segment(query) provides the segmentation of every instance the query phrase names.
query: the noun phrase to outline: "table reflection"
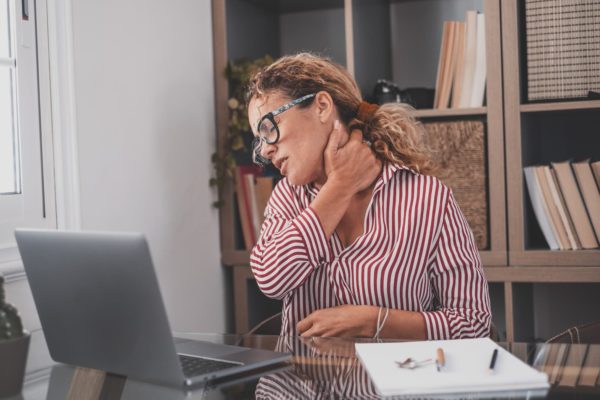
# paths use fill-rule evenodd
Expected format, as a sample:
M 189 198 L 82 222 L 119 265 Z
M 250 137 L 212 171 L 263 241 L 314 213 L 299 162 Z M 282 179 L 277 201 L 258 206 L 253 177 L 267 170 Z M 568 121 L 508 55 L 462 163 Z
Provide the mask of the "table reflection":
M 241 345 L 248 347 L 288 352 L 293 355 L 290 362 L 272 368 L 268 368 L 214 382 L 190 391 L 153 385 L 110 374 L 97 370 L 60 365 L 54 366 L 46 378 L 37 378 L 27 383 L 23 395 L 11 400 L 56 400 L 60 399 L 77 400 L 202 399 L 379 399 L 377 393 L 366 371 L 355 355 L 355 342 L 373 342 L 367 339 L 363 340 L 332 338 L 310 338 L 267 336 L 247 336 L 204 334 L 195 334 L 179 340 L 204 340 L 217 343 Z M 599 377 L 600 373 L 600 345 L 587 345 L 510 343 L 501 345 L 513 354 L 535 368 L 547 373 L 552 386 L 549 392 L 524 392 L 474 393 L 452 396 L 456 398 L 521 398 L 544 397 L 552 399 L 600 399 Z M 422 398 L 449 398 L 448 394 L 436 397 L 418 397 Z M 39 385 L 47 385 L 42 391 Z

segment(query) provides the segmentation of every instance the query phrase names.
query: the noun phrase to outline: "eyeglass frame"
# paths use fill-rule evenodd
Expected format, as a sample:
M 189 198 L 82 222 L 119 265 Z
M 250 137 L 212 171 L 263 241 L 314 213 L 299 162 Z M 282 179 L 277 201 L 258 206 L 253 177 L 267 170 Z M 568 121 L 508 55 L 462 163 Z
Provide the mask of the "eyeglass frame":
M 256 129 L 258 136 L 254 140 L 255 155 L 261 158 L 259 152 L 260 147 L 262 144 L 262 142 L 273 145 L 279 141 L 280 137 L 280 132 L 279 127 L 274 117 L 307 100 L 315 97 L 317 93 L 312 93 L 298 98 L 291 101 L 283 105 L 275 110 L 268 113 L 261 117 L 257 124 Z M 275 128 L 276 132 L 276 136 L 275 140 L 270 141 L 264 136 L 260 134 L 260 127 L 265 119 L 267 119 L 272 123 Z M 262 160 L 263 162 L 266 160 Z

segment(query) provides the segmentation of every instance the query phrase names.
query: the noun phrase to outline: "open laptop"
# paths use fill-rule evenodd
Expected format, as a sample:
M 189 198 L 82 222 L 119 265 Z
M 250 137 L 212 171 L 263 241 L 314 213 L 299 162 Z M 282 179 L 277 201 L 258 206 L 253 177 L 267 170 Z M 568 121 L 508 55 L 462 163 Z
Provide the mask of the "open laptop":
M 191 386 L 215 379 L 282 362 L 290 358 L 289 354 L 191 340 L 177 341 L 173 339 L 147 243 L 143 235 L 135 233 L 105 233 L 18 229 L 15 234 L 51 357 L 58 362 L 98 369 L 145 381 L 172 386 Z

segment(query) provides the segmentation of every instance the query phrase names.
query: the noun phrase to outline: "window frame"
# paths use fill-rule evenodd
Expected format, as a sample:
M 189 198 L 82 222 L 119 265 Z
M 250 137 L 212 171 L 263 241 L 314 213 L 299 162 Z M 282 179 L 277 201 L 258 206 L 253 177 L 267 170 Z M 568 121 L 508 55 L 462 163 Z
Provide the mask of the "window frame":
M 51 229 L 57 227 L 57 211 L 54 172 L 54 151 L 52 106 L 48 19 L 46 0 L 27 0 L 29 15 L 27 21 L 22 18 L 23 1 L 19 0 L 8 0 L 13 16 L 13 53 L 17 61 L 16 83 L 18 87 L 17 102 L 18 112 L 17 121 L 21 151 L 21 178 L 22 194 L 1 195 L 0 206 L 0 274 L 4 274 L 8 281 L 24 278 L 23 266 L 13 234 L 14 228 L 20 226 Z M 20 212 L 21 219 L 6 220 L 16 212 Z

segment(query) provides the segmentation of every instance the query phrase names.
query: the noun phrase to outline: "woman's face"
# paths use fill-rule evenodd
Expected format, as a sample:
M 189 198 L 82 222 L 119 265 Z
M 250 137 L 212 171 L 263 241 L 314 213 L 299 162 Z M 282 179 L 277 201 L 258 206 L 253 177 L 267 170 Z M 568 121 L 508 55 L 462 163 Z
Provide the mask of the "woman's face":
M 333 118 L 338 116 L 330 96 L 323 92 L 319 92 L 308 107 L 302 108 L 299 104 L 274 117 L 280 132 L 279 140 L 274 144 L 269 144 L 262 142 L 261 156 L 271 161 L 280 171 L 282 175 L 287 177 L 292 185 L 303 185 L 314 182 L 322 185 L 326 179 L 323 161 L 323 153 L 333 126 Z M 258 137 L 257 124 L 264 115 L 293 100 L 276 92 L 257 98 L 252 98 L 249 104 L 248 111 L 249 120 L 254 136 Z

